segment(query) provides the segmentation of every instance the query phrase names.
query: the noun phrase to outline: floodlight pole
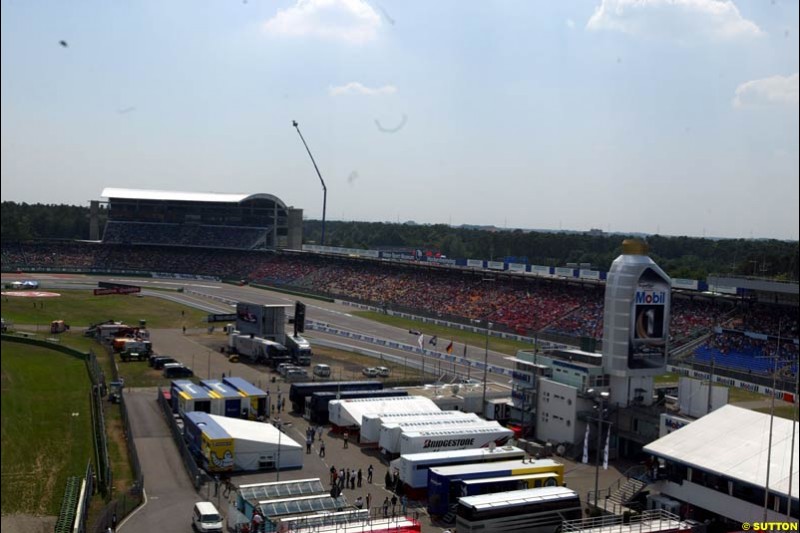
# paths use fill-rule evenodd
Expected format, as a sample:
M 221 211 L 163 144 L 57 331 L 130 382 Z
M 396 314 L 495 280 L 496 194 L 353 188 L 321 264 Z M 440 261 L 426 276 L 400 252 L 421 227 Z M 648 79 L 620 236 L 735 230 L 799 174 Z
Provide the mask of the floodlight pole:
M 293 121 L 293 125 L 296 129 L 309 155 L 323 187 L 323 201 L 322 224 L 321 246 L 324 246 L 325 242 L 325 232 L 326 210 L 327 192 L 327 188 L 316 163 L 305 140 L 300 131 L 297 121 Z

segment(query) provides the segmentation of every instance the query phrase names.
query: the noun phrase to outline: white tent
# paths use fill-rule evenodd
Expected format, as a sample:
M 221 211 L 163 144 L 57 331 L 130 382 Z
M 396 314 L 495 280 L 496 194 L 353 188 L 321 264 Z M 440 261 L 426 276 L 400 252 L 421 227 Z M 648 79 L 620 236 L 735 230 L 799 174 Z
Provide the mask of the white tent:
M 256 470 L 260 468 L 276 468 L 285 469 L 302 467 L 304 454 L 303 446 L 281 432 L 271 424 L 212 415 L 207 416 L 229 435 L 234 440 L 234 461 L 235 469 L 248 470 Z
M 332 400 L 329 404 L 329 419 L 334 426 L 345 427 L 361 427 L 362 417 L 366 414 L 404 413 L 411 414 L 429 412 L 440 412 L 439 407 L 429 399 L 421 396 L 410 396 L 406 397 L 374 398 L 367 398 Z

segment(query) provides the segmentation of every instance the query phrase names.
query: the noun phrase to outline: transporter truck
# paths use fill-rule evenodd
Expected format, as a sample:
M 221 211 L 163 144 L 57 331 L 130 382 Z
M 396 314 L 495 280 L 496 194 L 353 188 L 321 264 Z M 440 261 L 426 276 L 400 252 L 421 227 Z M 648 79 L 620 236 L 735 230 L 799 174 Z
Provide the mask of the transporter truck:
M 292 361 L 294 364 L 304 366 L 310 366 L 312 354 L 311 346 L 308 340 L 298 335 L 293 336 L 287 334 L 285 338 L 285 345 L 291 355 Z
M 276 342 L 249 334 L 241 334 L 234 331 L 229 335 L 229 351 L 234 354 L 238 354 L 240 359 L 257 364 L 263 364 L 276 368 L 281 363 L 290 362 L 292 357 L 286 347 Z

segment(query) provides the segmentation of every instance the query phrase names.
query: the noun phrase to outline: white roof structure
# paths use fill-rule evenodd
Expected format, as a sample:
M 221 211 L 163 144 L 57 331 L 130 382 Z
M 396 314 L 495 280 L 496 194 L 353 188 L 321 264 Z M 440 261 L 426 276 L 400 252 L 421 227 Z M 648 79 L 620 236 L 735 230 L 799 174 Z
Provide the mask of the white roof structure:
M 209 414 L 208 417 L 221 427 L 231 437 L 238 440 L 247 440 L 276 444 L 277 446 L 280 434 L 280 443 L 282 448 L 291 447 L 303 447 L 285 434 L 281 435 L 279 430 L 271 424 Z
M 136 200 L 184 201 L 189 202 L 239 203 L 248 200 L 263 199 L 272 200 L 285 207 L 284 203 L 278 198 L 273 195 L 264 193 L 251 194 L 241 193 L 190 192 L 119 188 L 104 188 L 101 194 L 102 197 L 109 198 Z
M 726 405 L 695 421 L 645 446 L 644 451 L 653 455 L 762 488 L 766 486 L 770 415 L 730 405 Z M 800 473 L 800 455 L 796 446 L 792 449 L 792 430 L 797 431 L 798 423 L 775 416 L 773 423 L 773 431 L 769 472 L 769 490 L 787 497 L 792 477 L 791 498 L 797 498 Z
M 333 400 L 328 404 L 330 422 L 339 427 L 362 426 L 362 415 L 372 414 L 405 413 L 411 415 L 418 413 L 441 412 L 440 408 L 430 399 L 419 396 L 409 396 L 405 397 L 367 398 Z

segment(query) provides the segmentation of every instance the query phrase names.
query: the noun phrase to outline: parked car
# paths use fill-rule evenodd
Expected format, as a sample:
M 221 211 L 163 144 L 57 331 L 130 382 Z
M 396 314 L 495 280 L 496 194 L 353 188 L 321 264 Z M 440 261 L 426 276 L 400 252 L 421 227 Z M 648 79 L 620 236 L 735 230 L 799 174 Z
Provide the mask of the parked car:
M 282 376 L 285 376 L 286 370 L 289 368 L 295 366 L 291 363 L 285 362 L 284 363 L 280 363 L 276 368 L 277 372 Z
M 155 354 L 151 353 L 148 357 L 148 362 L 150 366 L 154 367 L 157 360 L 166 358 L 170 359 L 172 358 L 163 354 Z
M 308 374 L 306 370 L 299 368 L 291 368 L 286 371 L 285 379 L 288 381 L 292 381 L 305 380 L 308 378 Z
M 365 376 L 370 377 L 377 377 L 379 374 L 378 369 L 373 367 L 367 367 L 362 370 L 362 374 Z
M 199 502 L 194 505 L 192 517 L 192 529 L 201 533 L 222 533 L 224 529 L 223 519 L 212 502 Z
M 166 365 L 178 364 L 182 366 L 183 365 L 172 357 L 159 357 L 154 360 L 153 364 L 153 368 L 157 370 L 164 369 Z
M 174 363 L 170 363 L 167 367 L 164 368 L 163 375 L 164 377 L 169 379 L 178 378 L 187 378 L 193 376 L 193 372 L 191 369 L 180 364 L 173 367 Z
M 380 366 L 376 368 L 376 369 L 380 377 L 389 377 L 391 373 L 391 371 L 388 367 Z
M 474 386 L 480 385 L 483 383 L 479 380 L 474 378 L 463 378 L 459 380 L 458 381 L 458 382 L 465 385 Z
M 313 372 L 315 376 L 322 377 L 331 377 L 331 369 L 329 365 L 325 364 L 317 364 L 314 368 Z

